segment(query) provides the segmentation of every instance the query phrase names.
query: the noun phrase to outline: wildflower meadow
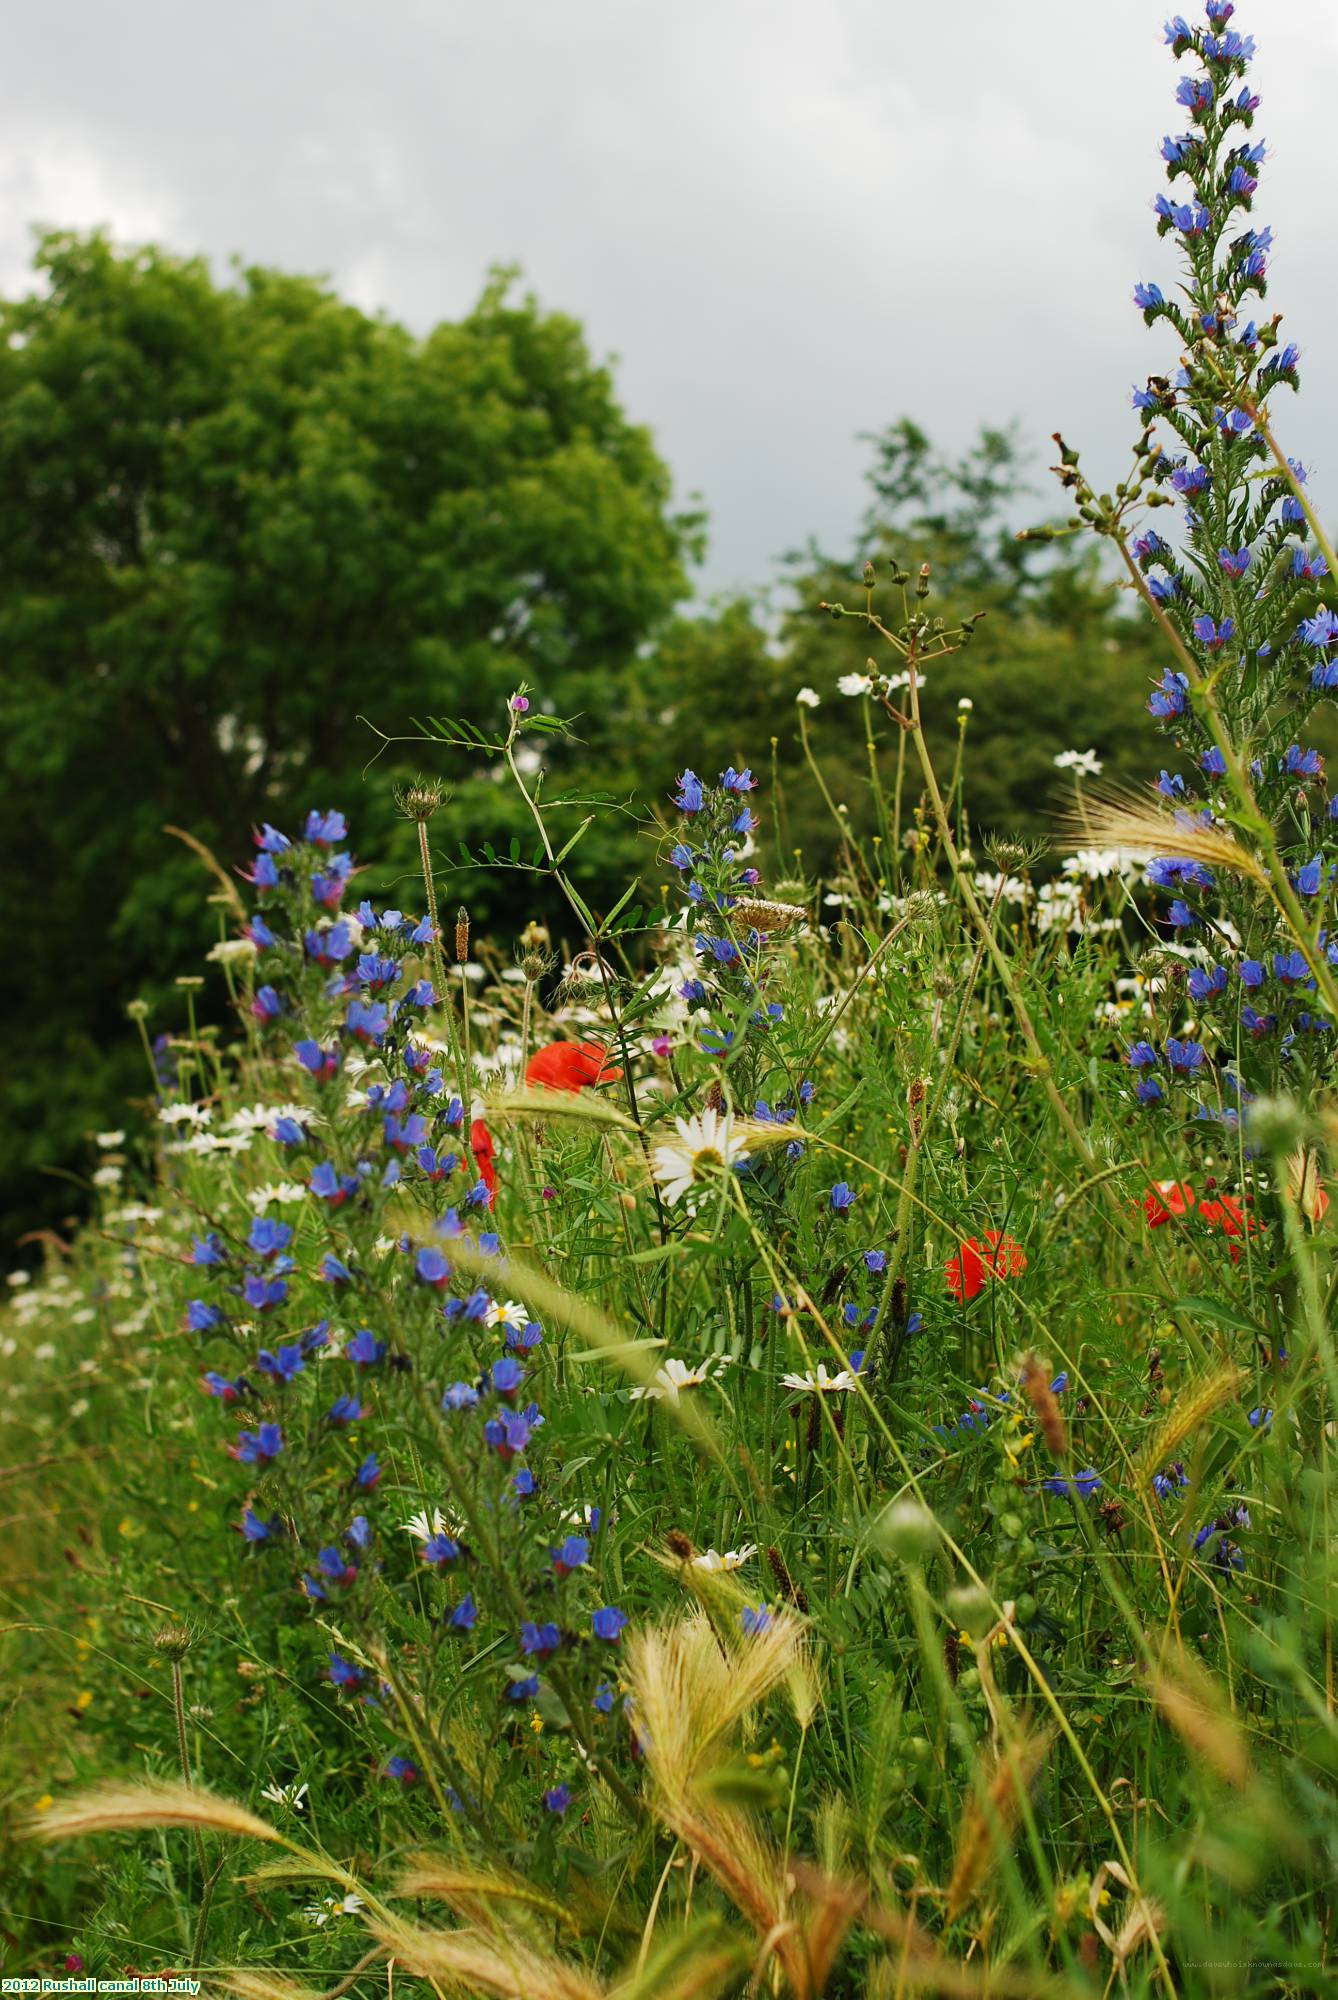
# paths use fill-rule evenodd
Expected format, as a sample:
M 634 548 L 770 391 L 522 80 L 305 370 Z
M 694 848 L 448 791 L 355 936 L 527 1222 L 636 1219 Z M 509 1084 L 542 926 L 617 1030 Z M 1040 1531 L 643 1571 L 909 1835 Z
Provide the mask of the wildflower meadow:
M 1149 670 L 1123 724 L 1141 778 L 1116 785 L 1081 739 L 1052 759 L 1069 803 L 1045 840 L 978 831 L 974 786 L 998 754 L 967 687 L 987 627 L 912 543 L 882 548 L 807 613 L 832 669 L 740 741 L 700 706 L 690 762 L 666 762 L 651 793 L 611 804 L 537 672 L 508 684 L 483 721 L 400 709 L 394 682 L 339 694 L 369 716 L 358 796 L 293 796 L 276 769 L 258 813 L 212 843 L 183 826 L 213 942 L 165 996 L 133 1002 L 116 1032 L 139 1071 L 116 1125 L 88 1138 L 80 1228 L 30 1232 L 0 1315 L 2 1957 L 6 1976 L 291 2000 L 403 1993 L 578 2000 L 709 1996 L 1310 1995 L 1332 1990 L 1338 1770 L 1333 1153 L 1338 810 L 1315 739 L 1338 685 L 1334 555 L 1303 460 L 1298 352 L 1271 309 L 1253 42 L 1223 0 L 1165 28 L 1177 117 L 1135 304 L 1149 359 L 1122 473 L 1055 439 L 1056 511 L 1021 537 L 1029 561 L 1092 560 L 1138 611 Z M 788 814 L 800 780 L 820 803 L 822 871 L 798 855 Z M 511 934 L 478 915 L 499 881 L 545 913 Z M 609 825 L 632 817 L 636 867 L 585 866 Z M 508 801 L 504 837 L 461 810 L 468 789 Z M 396 828 L 393 865 L 363 844 L 362 822 Z

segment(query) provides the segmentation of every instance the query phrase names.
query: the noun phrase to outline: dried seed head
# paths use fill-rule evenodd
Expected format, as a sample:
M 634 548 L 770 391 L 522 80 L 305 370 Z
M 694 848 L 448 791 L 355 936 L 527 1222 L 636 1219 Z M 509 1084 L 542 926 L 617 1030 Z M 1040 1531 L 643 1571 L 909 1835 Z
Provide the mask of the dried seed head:
M 784 1597 L 802 1613 L 807 1614 L 809 1608 L 806 1596 L 802 1589 L 794 1580 L 778 1547 L 773 1545 L 767 1548 L 767 1559 L 778 1588 Z
M 799 905 L 770 900 L 739 900 L 733 912 L 735 922 L 742 928 L 755 930 L 763 934 L 779 934 L 807 916 L 807 910 Z
M 665 1536 L 666 1546 L 672 1555 L 684 1562 L 691 1560 L 694 1554 L 694 1546 L 690 1538 L 679 1529 L 670 1529 Z
M 470 918 L 467 910 L 462 904 L 457 911 L 454 945 L 456 962 L 462 964 L 466 963 L 469 956 L 470 930 Z
M 156 1633 L 153 1641 L 154 1649 L 175 1661 L 182 1659 L 189 1650 L 193 1642 L 193 1634 L 187 1626 L 171 1625 L 162 1628 Z
M 395 801 L 398 811 L 407 819 L 422 824 L 431 819 L 445 800 L 444 789 L 439 782 L 419 778 L 395 792 Z
M 1066 1424 L 1055 1393 L 1051 1386 L 1050 1365 L 1032 1353 L 1024 1360 L 1021 1387 L 1035 1414 L 1044 1442 L 1053 1457 L 1060 1461 L 1067 1456 L 1068 1444 Z

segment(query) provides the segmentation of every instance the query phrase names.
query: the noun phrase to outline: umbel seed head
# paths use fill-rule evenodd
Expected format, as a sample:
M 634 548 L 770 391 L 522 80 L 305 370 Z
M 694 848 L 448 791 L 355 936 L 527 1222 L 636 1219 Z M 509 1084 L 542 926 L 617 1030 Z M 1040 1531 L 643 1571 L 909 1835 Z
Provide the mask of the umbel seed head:
M 193 1636 L 189 1628 L 181 1625 L 168 1625 L 160 1629 L 155 1635 L 153 1642 L 155 1650 L 175 1661 L 180 1661 L 190 1649 L 193 1642 Z

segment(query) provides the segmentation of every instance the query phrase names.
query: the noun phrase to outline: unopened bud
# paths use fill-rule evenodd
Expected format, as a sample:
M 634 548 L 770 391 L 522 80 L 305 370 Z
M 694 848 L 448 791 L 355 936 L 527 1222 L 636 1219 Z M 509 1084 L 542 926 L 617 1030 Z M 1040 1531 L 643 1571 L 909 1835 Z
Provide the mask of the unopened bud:
M 176 1662 L 183 1658 L 192 1645 L 192 1634 L 188 1628 L 183 1626 L 165 1626 L 156 1633 L 153 1642 L 154 1648 Z
M 906 1496 L 890 1504 L 878 1517 L 871 1529 L 871 1540 L 878 1550 L 907 1562 L 922 1559 L 932 1554 L 939 1541 L 940 1531 L 935 1515 L 915 1496 Z

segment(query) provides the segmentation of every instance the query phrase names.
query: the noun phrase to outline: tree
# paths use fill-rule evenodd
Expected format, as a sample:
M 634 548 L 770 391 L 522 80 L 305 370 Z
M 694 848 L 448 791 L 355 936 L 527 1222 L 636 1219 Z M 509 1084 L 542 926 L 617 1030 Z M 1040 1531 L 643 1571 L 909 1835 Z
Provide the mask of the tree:
M 861 706 L 837 692 L 840 677 L 861 671 L 875 644 L 859 625 L 819 615 L 820 601 L 863 607 L 863 562 L 875 560 L 879 607 L 892 624 L 900 623 L 899 595 L 888 583 L 888 558 L 910 571 L 931 564 L 930 611 L 951 625 L 973 611 L 985 613 L 969 648 L 926 676 L 923 704 L 926 738 L 941 774 L 951 770 L 960 737 L 959 699 L 969 699 L 966 796 L 975 830 L 1053 840 L 1072 793 L 1052 761 L 1064 749 L 1097 749 L 1109 781 L 1134 784 L 1147 780 L 1146 690 L 1161 668 L 1156 633 L 1123 598 L 1085 545 L 1019 543 L 1017 525 L 1044 512 L 1028 494 L 1025 462 L 1012 434 L 989 429 L 960 460 L 944 459 L 919 427 L 905 418 L 871 440 L 870 501 L 852 553 L 839 558 L 813 543 L 786 558 L 786 605 L 777 618 L 742 600 L 718 607 L 709 618 L 676 618 L 658 642 L 654 675 L 640 685 L 645 723 L 652 700 L 665 755 L 710 764 L 713 749 L 766 767 L 772 759 L 785 796 L 780 858 L 788 867 L 796 847 L 810 876 L 832 867 L 840 843 L 830 812 L 801 752 L 793 702 L 801 687 L 814 690 L 821 706 L 805 712 L 813 748 L 833 799 L 850 807 L 852 825 L 867 833 L 874 825 Z M 895 755 L 892 726 L 882 722 L 884 767 Z M 907 797 L 918 795 L 918 774 L 910 760 Z
M 10 939 L 41 933 L 43 948 L 7 986 L 10 1052 L 0 1109 L 10 1133 L 0 1174 L 0 1200 L 20 1228 L 54 1213 L 33 1177 L 39 1164 L 86 1165 L 85 1132 L 115 1119 L 136 1071 L 124 1004 L 143 993 L 174 1028 L 170 985 L 218 932 L 198 863 L 162 831 L 175 822 L 231 861 L 249 822 L 289 820 L 309 804 L 345 806 L 362 851 L 388 855 L 389 877 L 410 865 L 409 831 L 394 819 L 393 782 L 434 758 L 420 747 L 393 744 L 367 787 L 359 775 L 378 745 L 361 713 L 394 736 L 414 717 L 445 713 L 495 727 L 508 694 L 524 679 L 557 712 L 585 711 L 585 745 L 552 752 L 553 784 L 599 761 L 641 649 L 684 594 L 701 523 L 672 509 L 669 476 L 645 430 L 628 422 L 575 321 L 513 296 L 513 273 L 495 272 L 472 313 L 421 338 L 343 303 L 317 281 L 254 268 L 218 285 L 203 262 L 62 233 L 42 239 L 35 262 L 44 287 L 0 308 L 0 502 L 5 560 L 0 593 L 4 791 L 0 813 L 11 861 L 0 889 Z M 453 832 L 507 822 L 487 781 L 465 780 L 454 807 Z

